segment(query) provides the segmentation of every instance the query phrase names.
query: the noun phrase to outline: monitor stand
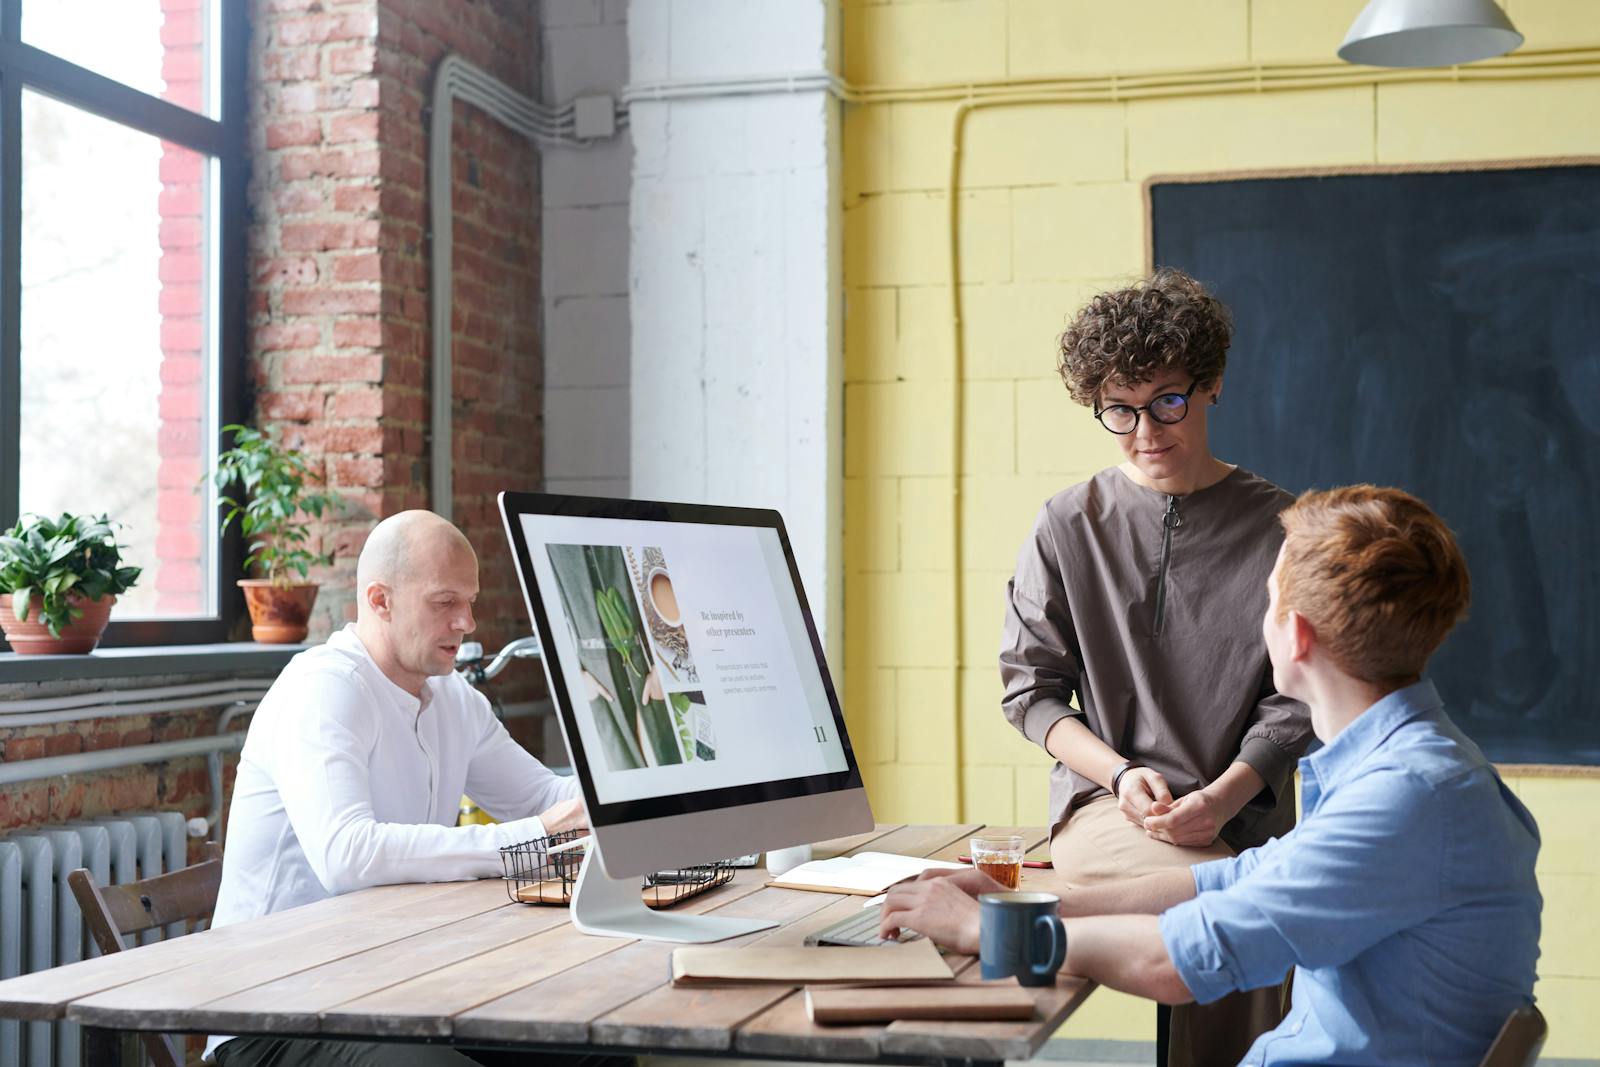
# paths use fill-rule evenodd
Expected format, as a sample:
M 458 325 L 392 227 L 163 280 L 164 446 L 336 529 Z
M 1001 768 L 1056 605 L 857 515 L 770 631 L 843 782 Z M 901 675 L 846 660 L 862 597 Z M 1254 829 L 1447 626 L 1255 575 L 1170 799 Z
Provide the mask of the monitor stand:
M 578 875 L 570 902 L 570 914 L 573 925 L 581 932 L 592 935 L 684 943 L 714 942 L 778 926 L 777 921 L 709 915 L 685 915 L 649 909 L 641 900 L 640 878 L 615 879 L 607 874 L 599 858 L 599 843 L 595 840 L 587 850 Z

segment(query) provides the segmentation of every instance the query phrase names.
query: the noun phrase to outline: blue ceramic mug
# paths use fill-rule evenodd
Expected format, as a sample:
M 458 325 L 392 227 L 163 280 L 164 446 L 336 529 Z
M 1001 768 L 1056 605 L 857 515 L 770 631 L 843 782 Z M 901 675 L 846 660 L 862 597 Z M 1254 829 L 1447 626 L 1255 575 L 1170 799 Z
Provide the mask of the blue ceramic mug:
M 1040 892 L 1007 892 L 980 894 L 980 961 L 982 979 L 995 979 L 1014 976 L 1022 986 L 1054 985 L 1056 973 L 1065 961 L 1067 944 L 1064 926 L 1058 914 L 1060 898 L 1053 894 Z

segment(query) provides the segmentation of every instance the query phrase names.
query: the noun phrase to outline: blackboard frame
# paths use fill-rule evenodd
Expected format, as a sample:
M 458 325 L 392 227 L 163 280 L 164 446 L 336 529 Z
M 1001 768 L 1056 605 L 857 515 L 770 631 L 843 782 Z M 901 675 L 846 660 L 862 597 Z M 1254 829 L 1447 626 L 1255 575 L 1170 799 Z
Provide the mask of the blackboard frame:
M 1232 181 L 1402 174 L 1454 173 L 1587 166 L 1600 167 L 1600 155 L 1579 155 L 1489 160 L 1324 166 L 1293 168 L 1262 168 L 1224 171 L 1156 174 L 1146 177 L 1141 184 L 1144 270 L 1146 274 L 1154 270 L 1154 232 L 1152 192 L 1154 186 L 1180 184 L 1210 184 Z
M 1242 169 L 1238 170 L 1152 174 L 1141 182 L 1144 270 L 1147 275 L 1155 269 L 1155 221 L 1153 215 L 1153 191 L 1157 186 L 1208 184 L 1242 181 L 1328 177 L 1422 174 L 1452 174 L 1549 168 L 1600 167 L 1600 156 L 1594 155 L 1563 156 L 1435 162 L 1378 163 L 1353 165 Z M 1503 776 L 1573 779 L 1600 779 L 1600 764 L 1495 763 Z

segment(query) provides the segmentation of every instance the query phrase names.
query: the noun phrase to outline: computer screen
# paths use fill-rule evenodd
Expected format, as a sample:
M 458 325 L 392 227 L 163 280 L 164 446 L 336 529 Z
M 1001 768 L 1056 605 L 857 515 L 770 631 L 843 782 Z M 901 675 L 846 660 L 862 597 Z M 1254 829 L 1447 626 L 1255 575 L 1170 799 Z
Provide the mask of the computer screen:
M 502 494 L 502 509 L 574 767 L 610 873 L 635 873 L 868 830 L 872 823 L 842 714 L 781 519 L 774 511 L 547 495 Z M 640 851 L 671 861 L 644 860 Z

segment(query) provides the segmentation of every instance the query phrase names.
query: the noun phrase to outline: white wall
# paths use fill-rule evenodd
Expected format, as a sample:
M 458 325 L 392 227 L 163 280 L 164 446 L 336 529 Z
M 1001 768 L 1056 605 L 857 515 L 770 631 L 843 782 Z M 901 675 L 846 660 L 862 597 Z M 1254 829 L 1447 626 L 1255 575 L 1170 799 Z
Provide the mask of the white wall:
M 585 149 L 552 147 L 543 152 L 542 170 L 544 235 L 543 272 L 545 379 L 544 410 L 545 486 L 548 491 L 621 496 L 629 493 L 629 209 L 632 142 L 625 128 L 615 137 Z M 627 0 L 541 0 L 544 103 L 560 105 L 583 93 L 606 92 L 618 98 L 628 79 Z
M 785 518 L 815 615 L 832 648 L 840 616 L 840 350 L 839 105 L 828 94 L 814 90 L 633 103 L 631 113 L 634 153 L 631 207 L 631 477 L 634 496 L 778 508 Z M 822 0 L 631 0 L 628 16 L 630 81 L 634 84 L 826 71 L 835 29 L 833 5 Z

